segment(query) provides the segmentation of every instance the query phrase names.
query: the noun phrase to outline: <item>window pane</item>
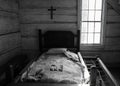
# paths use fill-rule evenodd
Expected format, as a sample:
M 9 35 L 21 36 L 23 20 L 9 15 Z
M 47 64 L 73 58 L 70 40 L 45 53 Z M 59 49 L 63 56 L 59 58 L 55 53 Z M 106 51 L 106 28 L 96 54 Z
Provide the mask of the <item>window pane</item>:
M 82 9 L 88 9 L 88 0 L 82 0 Z
M 82 27 L 81 31 L 83 32 L 87 32 L 88 24 L 87 22 L 82 22 Z
M 95 14 L 95 21 L 101 21 L 101 11 L 96 11 Z
M 82 33 L 81 36 L 81 43 L 86 44 L 87 42 L 87 33 Z
M 88 32 L 94 32 L 94 22 L 89 22 L 89 25 Z
M 100 44 L 101 42 L 101 30 L 102 16 L 102 2 L 103 4 L 102 0 L 82 0 L 82 15 L 81 13 L 82 17 L 81 30 L 81 43 L 86 44 Z
M 89 20 L 87 21 L 94 21 L 95 11 L 89 11 Z
M 100 9 L 101 11 L 102 7 L 102 0 L 96 0 L 96 9 Z
M 94 43 L 93 40 L 93 33 L 88 33 L 88 44 L 93 44 Z
M 82 21 L 88 21 L 88 11 L 82 11 Z
M 95 32 L 101 32 L 101 22 L 97 22 L 96 24 L 95 22 Z
M 96 33 L 94 37 L 95 37 L 94 42 L 94 44 L 99 44 L 100 42 L 100 33 Z
M 89 0 L 89 9 L 95 9 L 95 0 Z

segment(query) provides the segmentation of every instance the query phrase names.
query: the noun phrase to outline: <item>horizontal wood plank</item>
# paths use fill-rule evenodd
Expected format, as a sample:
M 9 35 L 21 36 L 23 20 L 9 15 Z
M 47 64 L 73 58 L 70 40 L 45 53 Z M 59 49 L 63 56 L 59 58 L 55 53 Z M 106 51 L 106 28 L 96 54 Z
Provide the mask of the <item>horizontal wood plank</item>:
M 108 9 L 107 16 L 119 16 L 119 14 L 113 9 Z
M 115 46 L 120 46 L 120 38 L 106 38 L 105 42 L 105 46 L 109 46 L 107 45 L 111 46 L 110 45 L 112 46 L 117 45 Z
M 19 40 L 21 40 L 20 36 L 21 38 L 20 33 L 13 33 L 15 34 L 3 35 L 5 36 L 0 36 L 0 52 L 3 52 L 7 50 L 21 45 L 21 41 Z
M 30 8 L 43 7 L 50 7 L 50 4 L 49 0 L 28 0 L 30 1 L 26 0 L 20 0 L 20 4 L 21 8 Z
M 120 36 L 120 24 L 107 24 L 106 32 L 106 36 L 114 36 L 112 37 Z
M 88 51 L 90 52 L 86 51 L 81 51 L 82 56 L 87 57 L 85 56 L 90 57 L 88 56 L 92 57 L 96 57 L 96 55 L 97 55 L 101 56 L 101 52 L 98 51 L 94 52 L 90 51 L 92 52 Z
M 21 21 L 22 23 L 26 23 L 39 22 L 46 22 L 44 21 L 51 22 L 53 21 L 58 22 L 77 22 L 76 16 L 60 15 L 54 15 L 52 20 L 51 21 L 50 15 L 25 15 L 27 16 L 23 16 L 21 17 Z
M 105 48 L 103 49 L 108 50 L 112 50 L 118 52 L 116 51 L 120 51 L 120 46 L 118 45 L 111 45 L 113 46 L 109 45 L 105 45 Z
M 76 7 L 76 0 L 62 0 L 64 1 L 58 0 L 52 0 L 54 1 L 46 0 L 28 0 L 30 1 L 26 0 L 21 0 L 21 8 L 35 8 L 46 7 L 50 7 L 52 5 L 55 7 Z
M 111 64 L 112 63 L 116 63 L 120 62 L 119 56 L 120 58 L 120 52 L 113 52 L 115 53 L 108 52 L 104 52 L 106 53 L 102 53 L 101 57 L 104 62 L 107 63 Z
M 0 9 L 3 10 L 15 12 L 19 11 L 18 10 L 18 5 L 15 0 L 0 0 Z
M 112 30 L 116 29 L 119 29 L 120 27 L 120 25 L 116 23 L 114 24 L 107 24 L 106 28 L 107 26 L 107 30 L 108 30 L 111 29 L 109 30 L 114 29 Z
M 114 23 L 119 22 L 120 22 L 120 16 L 107 16 L 107 22 L 116 22 Z
M 34 49 L 37 50 L 35 49 L 39 50 L 39 38 L 22 38 L 22 49 Z
M 0 34 L 3 34 L 7 33 L 20 31 L 19 28 L 19 23 L 17 19 L 13 19 L 5 18 L 0 18 Z
M 0 18 L 4 18 L 2 17 L 7 18 L 14 19 L 18 18 L 18 14 L 10 13 L 11 12 L 0 11 Z
M 77 30 L 77 28 L 76 24 L 68 24 L 70 23 L 63 24 L 59 23 L 61 24 L 24 24 L 20 27 L 23 29 L 26 28 L 30 29 L 28 28 L 33 29 L 31 28 L 36 29 L 48 30 L 52 29 L 50 30 L 64 30 L 68 29 L 66 30 L 70 29 Z
M 30 36 L 38 37 L 39 33 L 38 30 L 40 29 L 34 28 L 25 28 L 21 29 L 21 35 L 24 36 L 29 36 L 32 37 Z
M 53 0 L 52 4 L 56 7 L 76 7 L 77 6 L 77 2 L 76 1 L 78 0 L 62 0 L 64 1 L 58 0 Z
M 20 54 L 21 54 L 21 47 L 20 46 L 15 48 L 14 46 L 14 48 L 9 50 L 5 53 L 0 56 L 0 66 L 4 64 L 14 56 Z
M 20 15 L 48 15 L 46 14 L 50 15 L 50 12 L 47 10 L 50 8 L 40 8 L 42 9 L 38 8 L 40 9 L 24 9 L 20 10 Z M 65 7 L 59 8 L 57 8 L 53 7 L 57 10 L 53 12 L 55 13 L 53 14 L 60 15 L 76 15 L 77 14 L 76 10 L 77 12 L 76 8 L 63 8 Z

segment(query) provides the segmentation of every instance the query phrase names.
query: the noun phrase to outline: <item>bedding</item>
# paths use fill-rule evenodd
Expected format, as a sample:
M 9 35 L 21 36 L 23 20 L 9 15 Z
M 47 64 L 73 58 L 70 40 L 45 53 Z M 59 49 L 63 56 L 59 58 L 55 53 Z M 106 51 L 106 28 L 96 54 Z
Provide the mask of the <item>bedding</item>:
M 78 57 L 77 54 L 74 53 L 69 51 L 66 49 L 60 48 L 62 49 L 51 49 L 49 50 L 45 53 L 40 56 L 38 60 L 33 62 L 26 71 L 22 74 L 21 78 L 21 82 L 36 82 L 53 83 L 61 83 L 78 84 L 84 84 L 82 83 L 86 82 L 84 76 L 85 66 L 80 62 Z

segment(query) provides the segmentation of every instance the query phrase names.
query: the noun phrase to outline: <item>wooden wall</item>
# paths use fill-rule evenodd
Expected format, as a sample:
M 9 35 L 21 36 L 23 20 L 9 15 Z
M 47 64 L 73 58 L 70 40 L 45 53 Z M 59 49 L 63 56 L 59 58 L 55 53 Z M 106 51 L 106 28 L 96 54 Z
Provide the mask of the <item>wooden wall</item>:
M 16 0 L 0 0 L 0 66 L 5 63 L 12 57 L 17 54 L 20 53 L 21 49 L 20 46 L 21 48 L 21 38 L 19 25 L 18 14 L 18 6 L 16 2 L 14 1 Z
M 48 30 L 70 30 L 74 32 L 75 33 L 77 29 L 77 19 L 76 17 L 77 13 L 77 9 L 76 4 L 77 6 L 77 0 L 45 0 L 20 0 L 20 14 L 21 24 L 22 40 L 22 47 L 25 53 L 27 50 L 27 53 L 32 52 L 32 54 L 35 50 L 35 52 L 39 51 L 38 36 L 38 29 L 42 29 L 43 33 L 44 32 Z M 54 15 L 52 21 L 50 17 L 50 12 L 47 10 L 51 7 L 49 6 L 53 6 L 56 10 L 55 12 L 54 10 Z M 53 2 L 50 2 L 51 1 Z
M 107 6 L 107 12 L 106 16 L 107 15 L 106 19 L 106 23 L 105 38 L 105 45 L 104 50 L 107 52 L 104 52 L 103 57 L 105 57 L 104 60 L 105 58 L 106 62 L 110 64 L 110 66 L 117 67 L 117 66 L 120 67 L 119 63 L 120 65 L 120 14 L 119 14 L 120 12 L 118 12 L 114 9 L 113 8 L 109 3 Z M 118 5 L 117 3 L 116 5 Z
M 22 41 L 22 50 L 23 52 L 28 54 L 29 55 L 34 54 L 37 52 L 39 52 L 38 35 L 38 29 L 42 29 L 43 32 L 49 30 L 70 30 L 74 32 L 75 33 L 78 28 L 77 23 L 78 18 L 77 15 L 78 10 L 77 9 L 77 4 L 78 0 L 20 0 L 20 21 L 21 25 Z M 107 4 L 107 9 L 105 12 L 105 19 L 106 21 L 104 27 L 104 45 L 101 47 L 89 47 L 81 46 L 81 51 L 84 56 L 91 56 L 100 55 L 102 60 L 107 64 L 110 66 L 117 66 L 119 65 L 116 65 L 120 63 L 120 58 L 119 60 L 120 54 L 120 15 L 116 12 L 115 12 L 113 8 Z M 49 9 L 51 5 L 57 10 L 55 11 L 54 12 L 54 17 L 51 21 L 50 16 L 50 12 L 47 10 Z M 51 1 L 53 2 L 50 2 Z

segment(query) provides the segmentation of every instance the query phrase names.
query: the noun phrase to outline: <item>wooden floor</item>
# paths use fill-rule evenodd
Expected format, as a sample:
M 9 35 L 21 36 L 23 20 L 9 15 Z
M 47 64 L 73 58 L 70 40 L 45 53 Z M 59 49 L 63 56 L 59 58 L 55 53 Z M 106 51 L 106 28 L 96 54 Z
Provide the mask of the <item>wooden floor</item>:
M 119 85 L 120 86 L 120 67 L 118 68 L 109 68 L 110 71 L 114 77 L 117 81 Z

